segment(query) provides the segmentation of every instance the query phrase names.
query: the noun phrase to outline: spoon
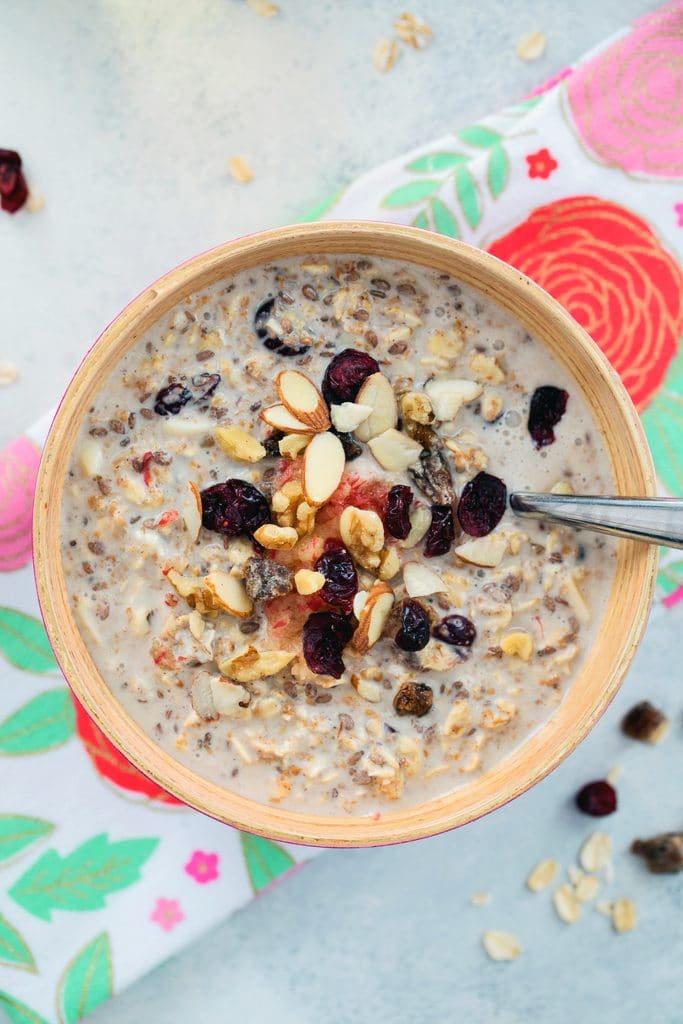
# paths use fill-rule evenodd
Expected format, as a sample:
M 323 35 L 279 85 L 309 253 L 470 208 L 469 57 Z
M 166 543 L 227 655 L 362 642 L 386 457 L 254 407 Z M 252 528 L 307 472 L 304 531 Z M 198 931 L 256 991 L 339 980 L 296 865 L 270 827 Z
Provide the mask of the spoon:
M 637 498 L 561 495 L 526 492 L 515 492 L 510 495 L 510 505 L 514 513 L 521 518 L 542 519 L 593 531 L 669 547 L 683 549 L 683 499 L 673 498 Z

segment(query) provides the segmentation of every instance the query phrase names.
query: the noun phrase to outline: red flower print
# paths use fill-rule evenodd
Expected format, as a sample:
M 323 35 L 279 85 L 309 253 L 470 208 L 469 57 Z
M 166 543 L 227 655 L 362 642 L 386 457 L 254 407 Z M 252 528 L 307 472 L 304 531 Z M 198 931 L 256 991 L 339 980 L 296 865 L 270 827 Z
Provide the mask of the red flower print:
M 674 211 L 677 215 L 677 226 L 683 228 L 683 201 L 674 205 Z
M 0 149 L 0 205 L 5 212 L 14 213 L 22 207 L 28 197 L 28 188 L 21 167 L 22 163 L 20 155 L 15 151 Z
M 527 155 L 526 159 L 529 166 L 528 171 L 528 175 L 531 179 L 536 178 L 546 179 L 557 169 L 558 164 L 547 148 L 543 148 L 535 153 Z
M 184 868 L 185 872 L 193 878 L 197 882 L 201 884 L 205 884 L 219 878 L 218 863 L 218 855 L 214 853 L 205 853 L 197 849 L 193 853 L 189 861 Z
M 152 921 L 160 926 L 164 931 L 169 932 L 173 930 L 176 925 L 183 921 L 185 916 L 180 907 L 178 901 L 158 898 L 150 917 Z

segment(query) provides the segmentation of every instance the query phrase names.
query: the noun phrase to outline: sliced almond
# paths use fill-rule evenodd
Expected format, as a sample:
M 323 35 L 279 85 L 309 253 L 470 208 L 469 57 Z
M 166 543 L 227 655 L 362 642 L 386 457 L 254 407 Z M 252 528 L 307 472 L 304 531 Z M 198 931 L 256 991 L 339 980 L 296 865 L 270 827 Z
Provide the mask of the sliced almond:
M 292 433 L 279 440 L 278 445 L 281 456 L 294 460 L 300 456 L 312 439 L 313 434 L 304 434 Z
M 361 614 L 369 596 L 369 591 L 359 590 L 354 597 L 353 602 L 353 612 L 357 619 L 360 619 Z
M 391 472 L 400 472 L 417 462 L 422 451 L 422 446 L 405 434 L 391 427 L 372 439 L 368 443 L 373 455 L 382 468 Z
M 292 416 L 317 431 L 326 431 L 330 425 L 330 420 L 327 406 L 321 393 L 313 382 L 303 372 L 288 369 L 279 373 L 275 381 L 275 385 L 282 403 Z
M 317 433 L 314 428 L 300 420 L 295 416 L 282 404 L 276 404 L 263 409 L 260 413 L 260 418 L 270 426 L 285 433 L 310 434 Z
M 247 683 L 274 676 L 289 664 L 296 656 L 296 652 L 282 651 L 266 651 L 260 652 L 250 644 L 245 650 L 219 663 L 219 668 L 222 674 L 239 682 Z
M 366 378 L 357 395 L 357 403 L 363 406 L 369 406 L 372 410 L 369 416 L 365 418 L 355 430 L 355 435 L 358 440 L 366 442 L 390 429 L 395 427 L 398 421 L 398 409 L 396 397 L 392 385 L 383 373 L 375 373 Z
M 507 540 L 502 535 L 490 534 L 484 537 L 474 539 L 457 546 L 454 550 L 455 554 L 463 561 L 481 567 L 495 567 L 499 565 L 507 550 Z
M 332 405 L 330 409 L 331 420 L 334 427 L 337 431 L 344 432 L 353 432 L 365 420 L 369 417 L 373 410 L 370 405 L 365 405 L 352 402 L 346 402 L 339 405 Z
M 487 954 L 493 961 L 511 961 L 516 959 L 523 951 L 523 946 L 517 937 L 513 934 L 495 930 L 487 930 L 482 937 L 482 943 Z
M 99 474 L 103 463 L 103 455 L 101 445 L 93 439 L 88 439 L 81 445 L 78 455 L 78 464 L 85 476 L 92 478 Z
M 482 385 L 475 381 L 447 376 L 443 376 L 432 379 L 425 384 L 425 390 L 431 401 L 434 414 L 439 421 L 446 421 L 454 419 L 461 407 L 473 401 L 481 395 L 483 389 Z
M 255 531 L 253 535 L 255 540 L 265 548 L 271 550 L 290 550 L 298 543 L 299 536 L 296 530 L 292 527 L 283 527 L 272 524 L 264 524 Z
M 428 596 L 433 594 L 446 592 L 447 588 L 440 576 L 421 562 L 412 561 L 405 563 L 403 569 L 403 578 L 406 591 L 409 597 L 414 598 Z
M 425 536 L 431 524 L 432 516 L 430 509 L 422 505 L 418 505 L 409 513 L 410 531 L 407 537 L 403 540 L 399 542 L 399 546 L 404 549 L 409 549 L 416 546 Z
M 352 639 L 352 644 L 357 653 L 364 653 L 378 641 L 389 618 L 394 602 L 394 595 L 390 586 L 384 582 L 377 582 L 373 586 L 359 616 L 359 623 Z
M 307 596 L 316 593 L 321 590 L 325 583 L 325 577 L 322 573 L 303 568 L 297 571 L 294 575 L 294 582 L 297 592 L 301 595 Z
M 267 453 L 265 447 L 254 437 L 246 431 L 236 426 L 220 426 L 215 428 L 214 435 L 216 441 L 221 450 L 234 459 L 247 462 L 257 462 L 264 458 Z
M 354 675 L 351 679 L 352 686 L 361 697 L 371 703 L 380 703 L 382 699 L 383 689 L 380 683 L 359 677 Z
M 246 618 L 253 612 L 253 603 L 246 591 L 242 582 L 239 578 L 221 570 L 216 570 L 206 575 L 202 581 L 202 589 L 209 592 L 213 608 L 225 611 L 239 618 Z
M 305 450 L 302 479 L 304 495 L 309 505 L 320 506 L 326 503 L 340 484 L 345 465 L 345 456 L 344 449 L 338 437 L 329 432 L 317 434 Z
M 184 525 L 191 543 L 195 543 L 199 535 L 202 523 L 202 505 L 200 493 L 194 482 L 188 481 L 188 493 L 184 502 L 181 514 Z
M 202 588 L 202 582 L 201 578 L 190 576 L 185 576 L 171 567 L 166 574 L 166 578 L 180 596 L 184 598 L 188 598 Z
M 558 872 L 560 865 L 555 859 L 545 859 L 536 866 L 529 875 L 526 883 L 528 888 L 533 892 L 541 891 L 551 884 Z

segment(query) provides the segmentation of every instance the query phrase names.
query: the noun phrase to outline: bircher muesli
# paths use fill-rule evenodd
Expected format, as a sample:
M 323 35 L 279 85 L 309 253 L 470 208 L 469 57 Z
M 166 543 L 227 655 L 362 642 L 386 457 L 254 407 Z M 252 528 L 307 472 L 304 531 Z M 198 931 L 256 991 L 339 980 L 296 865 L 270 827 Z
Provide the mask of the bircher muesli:
M 101 675 L 126 709 L 162 748 L 201 775 L 254 799 L 321 814 L 374 814 L 442 794 L 488 770 L 542 724 L 560 702 L 596 632 L 615 566 L 612 541 L 534 522 L 521 524 L 508 510 L 508 489 L 600 494 L 612 491 L 610 467 L 596 426 L 575 382 L 542 344 L 492 301 L 444 274 L 397 260 L 318 254 L 247 269 L 183 300 L 137 342 L 109 377 L 82 425 L 69 469 L 62 511 L 63 558 L 74 615 Z

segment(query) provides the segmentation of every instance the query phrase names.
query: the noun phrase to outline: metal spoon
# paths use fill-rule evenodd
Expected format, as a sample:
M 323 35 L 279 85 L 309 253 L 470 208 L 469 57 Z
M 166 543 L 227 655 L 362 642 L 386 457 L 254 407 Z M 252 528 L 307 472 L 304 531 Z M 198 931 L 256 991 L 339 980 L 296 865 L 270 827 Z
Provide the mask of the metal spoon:
M 683 499 L 673 498 L 626 498 L 591 496 L 560 495 L 524 492 L 515 492 L 510 495 L 510 505 L 514 513 L 521 518 L 543 519 L 588 530 L 675 548 L 683 548 Z

